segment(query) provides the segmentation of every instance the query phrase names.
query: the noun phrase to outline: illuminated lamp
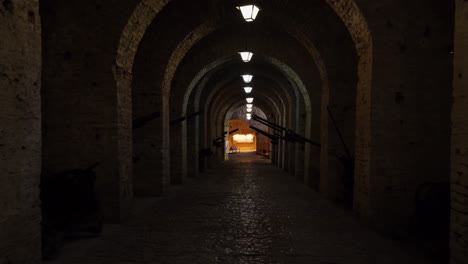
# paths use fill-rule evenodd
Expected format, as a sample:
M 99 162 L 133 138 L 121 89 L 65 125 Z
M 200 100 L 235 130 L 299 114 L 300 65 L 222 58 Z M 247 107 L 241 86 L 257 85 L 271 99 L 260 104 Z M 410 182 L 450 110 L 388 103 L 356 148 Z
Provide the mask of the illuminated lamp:
M 240 10 L 245 21 L 250 22 L 254 21 L 256 18 L 260 10 L 256 5 L 246 5 L 242 6 L 238 6 L 237 9 Z
M 246 51 L 244 52 L 237 52 L 239 53 L 241 57 L 244 62 L 248 62 L 252 59 L 253 53 L 251 52 Z
M 252 81 L 253 77 L 254 76 L 250 75 L 246 74 L 247 75 L 242 75 L 242 77 L 245 83 L 250 83 Z

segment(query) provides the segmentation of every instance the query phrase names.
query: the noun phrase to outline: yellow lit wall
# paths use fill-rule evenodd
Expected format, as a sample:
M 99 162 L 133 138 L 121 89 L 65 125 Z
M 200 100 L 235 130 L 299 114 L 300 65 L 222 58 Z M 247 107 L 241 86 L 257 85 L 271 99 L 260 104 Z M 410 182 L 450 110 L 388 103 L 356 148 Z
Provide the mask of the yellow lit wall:
M 248 123 L 242 120 L 237 119 L 233 119 L 229 121 L 230 127 L 230 131 L 235 129 L 239 129 L 237 132 L 229 136 L 229 148 L 235 145 L 239 152 L 252 152 L 256 151 L 256 133 L 250 128 Z

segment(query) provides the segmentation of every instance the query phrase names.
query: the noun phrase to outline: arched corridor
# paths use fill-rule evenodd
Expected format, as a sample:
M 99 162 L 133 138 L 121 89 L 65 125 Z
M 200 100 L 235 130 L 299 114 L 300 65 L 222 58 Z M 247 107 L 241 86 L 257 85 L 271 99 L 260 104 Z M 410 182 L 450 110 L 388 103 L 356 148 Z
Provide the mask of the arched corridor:
M 77 263 L 429 263 L 468 264 L 468 105 L 467 101 L 468 41 L 468 1 L 462 0 L 116 0 L 0 0 L 0 264 Z

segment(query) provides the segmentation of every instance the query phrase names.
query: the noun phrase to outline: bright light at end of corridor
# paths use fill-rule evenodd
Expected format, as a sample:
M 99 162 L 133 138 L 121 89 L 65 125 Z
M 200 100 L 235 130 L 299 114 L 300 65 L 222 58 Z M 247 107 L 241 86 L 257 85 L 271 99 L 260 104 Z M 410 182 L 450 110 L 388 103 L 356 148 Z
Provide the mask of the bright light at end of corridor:
M 237 134 L 233 136 L 233 140 L 236 142 L 241 143 L 252 143 L 254 138 L 253 134 Z

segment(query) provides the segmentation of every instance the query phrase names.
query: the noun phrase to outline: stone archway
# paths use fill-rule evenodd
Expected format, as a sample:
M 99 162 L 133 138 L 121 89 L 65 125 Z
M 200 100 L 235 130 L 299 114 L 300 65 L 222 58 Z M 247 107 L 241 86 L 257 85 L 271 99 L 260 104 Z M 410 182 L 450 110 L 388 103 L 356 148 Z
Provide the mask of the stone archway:
M 355 210 L 365 218 L 367 218 L 369 209 L 369 185 L 370 163 L 370 152 L 371 138 L 370 128 L 372 68 L 372 38 L 365 19 L 356 3 L 351 0 L 327 0 L 327 2 L 335 11 L 345 24 L 353 39 L 355 44 L 359 59 L 358 66 L 358 75 L 359 81 L 357 91 L 356 124 L 356 158 L 355 175 L 356 179 L 355 190 L 356 188 Z M 134 11 L 123 31 L 121 40 L 119 44 L 114 72 L 118 94 L 127 94 L 130 89 L 132 67 L 134 58 L 140 42 L 152 21 L 170 0 L 145 0 L 140 3 Z M 124 96 L 119 101 L 123 109 L 130 109 L 129 102 L 124 100 Z M 322 116 L 322 126 L 328 126 L 326 123 L 326 118 Z M 120 119 L 123 122 L 130 119 L 122 115 Z M 326 95 L 322 100 L 324 106 L 327 101 Z M 166 81 L 172 78 L 165 78 Z

